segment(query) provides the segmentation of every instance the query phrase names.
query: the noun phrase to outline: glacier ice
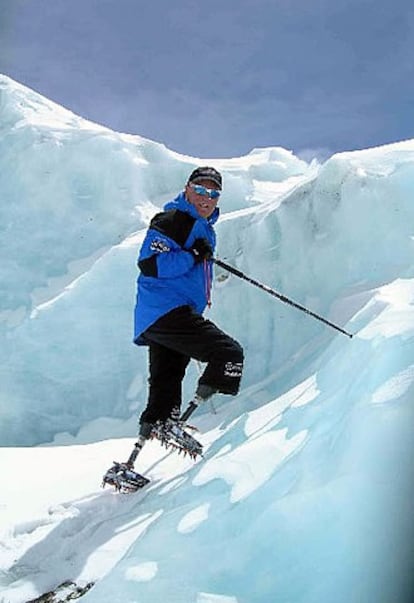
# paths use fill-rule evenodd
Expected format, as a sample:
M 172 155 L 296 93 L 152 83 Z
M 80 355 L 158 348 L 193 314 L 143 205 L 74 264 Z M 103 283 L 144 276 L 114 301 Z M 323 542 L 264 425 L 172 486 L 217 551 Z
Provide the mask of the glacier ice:
M 8 469 L 13 463 L 30 468 L 28 480 L 36 513 L 46 517 L 21 521 L 2 538 L 3 548 L 16 558 L 0 579 L 12 603 L 68 578 L 97 579 L 97 585 L 84 596 L 85 602 L 167 601 L 185 603 L 213 601 L 311 603 L 391 603 L 408 595 L 414 541 L 411 525 L 413 426 L 414 244 L 414 141 L 335 155 L 322 164 L 306 163 L 282 148 L 256 149 L 244 158 L 210 160 L 224 173 L 225 189 L 218 232 L 220 258 L 355 333 L 351 341 L 314 320 L 218 269 L 210 317 L 245 345 L 247 372 L 239 398 L 218 400 L 218 414 L 200 413 L 197 417 L 209 453 L 201 464 L 191 464 L 148 449 L 140 462 L 151 474 L 152 486 L 133 500 L 90 491 L 103 455 L 119 454 L 125 440 L 108 441 L 104 438 L 132 436 L 146 393 L 146 356 L 131 343 L 137 250 L 149 219 L 164 201 L 179 191 L 198 159 L 182 156 L 141 137 L 116 133 L 76 116 L 6 77 L 0 76 L 0 180 L 2 261 L 0 265 L 0 336 L 1 340 L 0 459 Z M 185 393 L 190 397 L 198 370 L 194 365 L 186 378 Z M 59 472 L 66 462 L 67 478 L 59 500 Z M 47 474 L 35 475 L 38 466 L 47 467 Z M 19 498 L 17 486 L 10 499 Z

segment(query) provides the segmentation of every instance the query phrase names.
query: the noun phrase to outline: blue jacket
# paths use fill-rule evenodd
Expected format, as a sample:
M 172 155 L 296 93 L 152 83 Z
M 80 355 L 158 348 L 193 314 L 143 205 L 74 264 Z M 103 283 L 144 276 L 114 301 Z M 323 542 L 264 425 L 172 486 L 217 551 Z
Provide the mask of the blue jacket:
M 197 238 L 206 238 L 215 252 L 216 238 L 213 226 L 219 217 L 218 207 L 208 219 L 200 217 L 194 206 L 187 201 L 183 191 L 175 199 L 164 206 L 164 211 L 154 216 L 151 222 L 138 257 L 138 265 L 141 272 L 137 280 L 137 296 L 135 308 L 134 341 L 137 345 L 145 345 L 146 341 L 141 337 L 145 330 L 162 316 L 179 306 L 190 305 L 196 312 L 201 314 L 209 301 L 212 273 L 212 262 L 208 261 L 196 264 L 193 256 L 189 250 Z

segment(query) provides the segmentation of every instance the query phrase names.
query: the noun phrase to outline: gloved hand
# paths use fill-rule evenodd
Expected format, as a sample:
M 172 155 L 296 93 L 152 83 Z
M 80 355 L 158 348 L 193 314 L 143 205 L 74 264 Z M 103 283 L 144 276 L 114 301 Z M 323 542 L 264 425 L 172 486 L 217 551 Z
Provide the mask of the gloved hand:
M 213 257 L 213 251 L 210 244 L 206 238 L 197 238 L 194 242 L 190 250 L 195 260 L 196 264 L 200 263 L 206 259 L 209 259 Z

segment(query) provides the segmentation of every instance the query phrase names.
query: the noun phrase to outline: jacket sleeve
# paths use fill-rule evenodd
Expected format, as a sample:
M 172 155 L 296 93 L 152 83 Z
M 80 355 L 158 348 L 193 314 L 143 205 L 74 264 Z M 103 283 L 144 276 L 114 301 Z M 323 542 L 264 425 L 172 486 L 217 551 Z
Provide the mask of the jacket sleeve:
M 144 276 L 149 276 L 157 278 L 168 278 L 180 276 L 185 273 L 193 267 L 195 263 L 193 256 L 189 251 L 183 249 L 172 239 L 156 230 L 150 228 L 144 240 L 138 260 L 138 266 Z

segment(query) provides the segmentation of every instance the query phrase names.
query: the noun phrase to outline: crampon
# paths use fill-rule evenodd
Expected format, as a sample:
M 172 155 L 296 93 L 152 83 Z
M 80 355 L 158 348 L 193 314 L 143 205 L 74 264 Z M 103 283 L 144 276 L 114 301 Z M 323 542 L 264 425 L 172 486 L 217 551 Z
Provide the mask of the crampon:
M 183 453 L 185 457 L 187 454 L 194 460 L 201 456 L 202 456 L 203 446 L 183 428 L 194 430 L 197 429 L 182 422 L 169 419 L 164 422 L 157 422 L 153 427 L 150 438 L 160 440 L 161 445 L 178 451 L 178 453 Z
M 119 463 L 114 461 L 113 465 L 105 474 L 103 478 L 102 487 L 109 485 L 114 487 L 117 491 L 125 493 L 134 492 L 148 484 L 150 481 L 149 479 L 136 472 L 126 463 Z

